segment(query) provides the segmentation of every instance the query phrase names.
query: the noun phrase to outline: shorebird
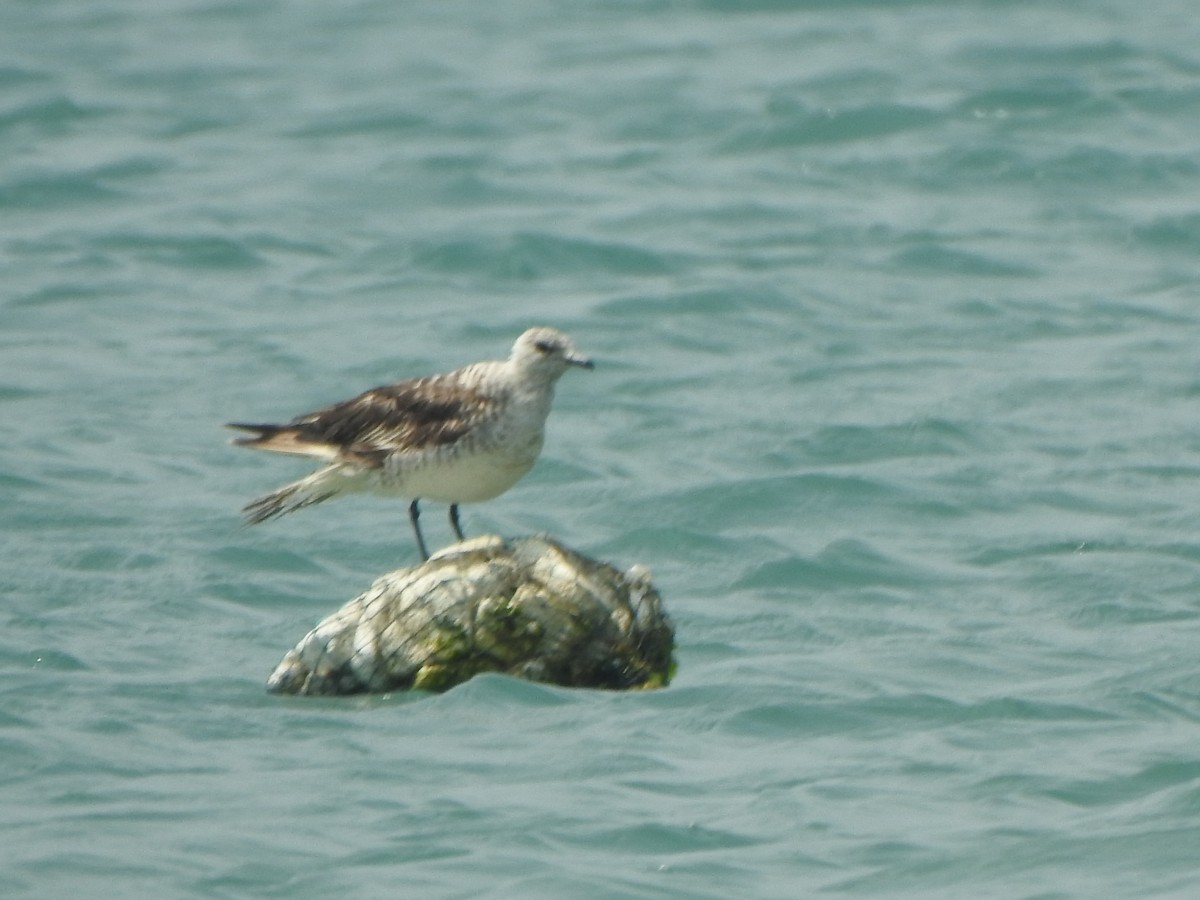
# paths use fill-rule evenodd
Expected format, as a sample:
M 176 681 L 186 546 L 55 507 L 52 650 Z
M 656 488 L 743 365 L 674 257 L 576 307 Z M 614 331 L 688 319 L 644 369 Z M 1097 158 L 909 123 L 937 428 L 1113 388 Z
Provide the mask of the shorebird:
M 449 521 L 459 541 L 464 539 L 458 512 L 459 503 L 488 500 L 506 491 L 531 469 L 542 448 L 545 422 L 552 403 L 555 384 L 568 367 L 594 368 L 591 360 L 579 354 L 567 334 L 546 326 L 526 330 L 515 342 L 508 360 L 478 362 L 448 373 L 411 379 L 374 388 L 353 398 L 299 416 L 284 424 L 229 423 L 227 427 L 253 433 L 232 441 L 239 446 L 312 457 L 326 461 L 317 471 L 251 502 L 243 510 L 248 524 L 255 524 L 347 493 L 368 492 L 410 498 L 409 515 L 422 558 L 429 556 L 419 523 L 420 499 L 449 503 Z

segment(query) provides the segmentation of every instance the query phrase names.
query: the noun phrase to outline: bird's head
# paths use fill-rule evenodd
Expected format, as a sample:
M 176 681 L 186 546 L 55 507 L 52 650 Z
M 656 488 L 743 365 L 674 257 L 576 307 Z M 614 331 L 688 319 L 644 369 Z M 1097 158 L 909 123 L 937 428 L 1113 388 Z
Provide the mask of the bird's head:
M 542 326 L 528 329 L 515 342 L 510 359 L 522 372 L 535 373 L 554 381 L 569 367 L 578 367 L 590 370 L 594 367 L 592 361 L 578 352 L 569 336 L 556 329 Z

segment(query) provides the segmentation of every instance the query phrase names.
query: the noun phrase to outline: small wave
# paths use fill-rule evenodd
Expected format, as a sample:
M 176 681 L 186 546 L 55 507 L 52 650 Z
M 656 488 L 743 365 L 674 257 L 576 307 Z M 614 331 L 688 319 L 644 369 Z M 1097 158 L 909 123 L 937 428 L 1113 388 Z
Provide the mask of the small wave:
M 526 232 L 503 238 L 486 236 L 418 242 L 411 249 L 413 263 L 418 267 L 457 273 L 470 272 L 509 279 L 528 280 L 557 275 L 578 275 L 589 272 L 600 272 L 612 274 L 651 275 L 668 274 L 676 269 L 678 263 L 668 255 L 651 252 L 631 244 L 574 239 L 540 232 Z

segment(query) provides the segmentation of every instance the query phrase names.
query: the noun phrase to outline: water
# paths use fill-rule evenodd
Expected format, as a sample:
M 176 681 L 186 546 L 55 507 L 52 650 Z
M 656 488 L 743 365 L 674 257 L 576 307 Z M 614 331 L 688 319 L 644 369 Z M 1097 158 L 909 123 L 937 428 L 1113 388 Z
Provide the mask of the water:
M 1042 3 L 229 3 L 54 0 L 8 4 L 0 18 L 0 495 L 3 699 L 0 703 L 0 865 L 6 897 L 628 897 L 1192 898 L 1200 888 L 1200 519 L 1200 291 L 1200 68 L 1193 3 Z M 220 422 L 292 415 L 381 382 L 502 354 L 527 324 L 562 326 L 600 365 L 563 379 L 542 461 L 510 494 L 463 510 L 468 533 L 548 531 L 595 557 L 650 566 L 678 627 L 679 677 L 665 692 L 626 695 L 571 691 L 485 676 L 441 696 L 290 700 L 266 695 L 265 675 L 313 623 L 413 553 L 402 506 L 358 497 L 243 530 L 237 508 L 306 467 L 229 448 Z M 427 537 L 449 540 L 442 513 L 430 510 Z

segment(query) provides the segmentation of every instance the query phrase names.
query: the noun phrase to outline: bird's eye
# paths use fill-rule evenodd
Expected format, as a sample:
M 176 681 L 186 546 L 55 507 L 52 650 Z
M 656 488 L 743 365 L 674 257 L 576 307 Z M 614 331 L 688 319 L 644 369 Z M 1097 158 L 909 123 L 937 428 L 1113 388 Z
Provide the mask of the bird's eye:
M 548 355 L 554 352 L 556 349 L 555 345 L 551 342 L 542 340 L 535 342 L 535 347 L 540 352 Z

